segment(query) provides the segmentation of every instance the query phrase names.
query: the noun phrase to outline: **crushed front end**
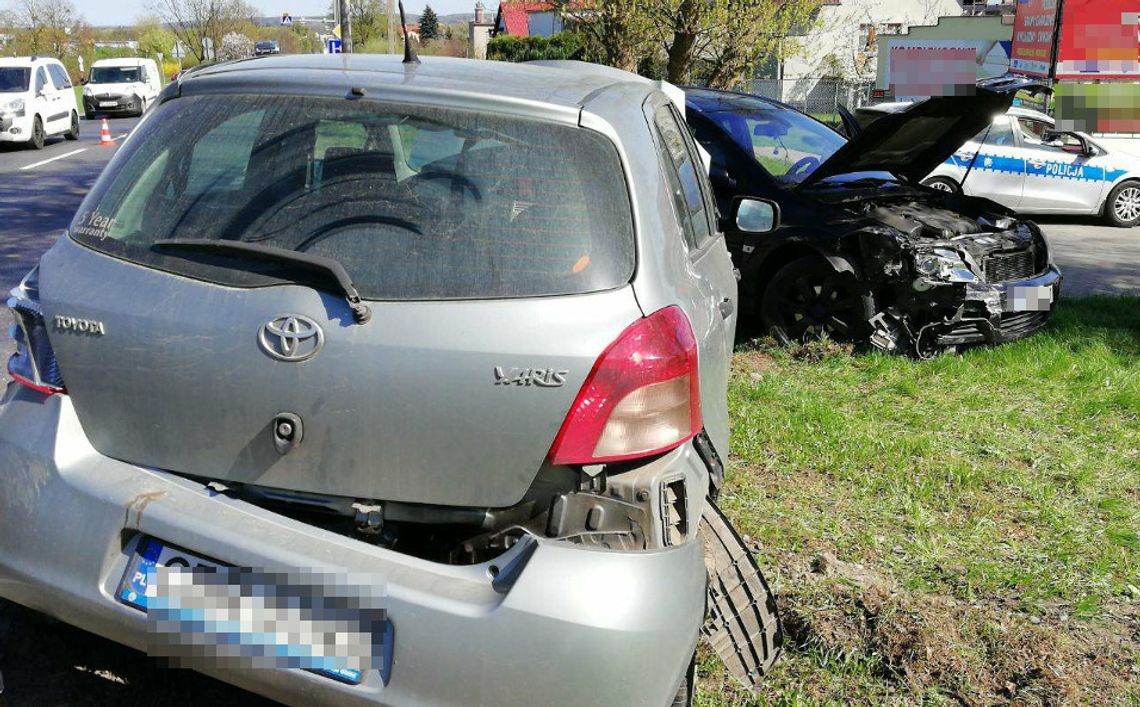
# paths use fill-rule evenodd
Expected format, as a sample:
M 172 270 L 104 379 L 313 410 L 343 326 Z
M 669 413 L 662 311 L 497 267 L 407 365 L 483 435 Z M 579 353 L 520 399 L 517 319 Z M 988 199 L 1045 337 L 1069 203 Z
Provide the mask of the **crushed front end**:
M 874 288 L 877 313 L 870 322 L 870 344 L 887 352 L 909 352 L 923 358 L 962 346 L 1003 343 L 1025 337 L 1047 324 L 1060 294 L 1061 272 L 1052 261 L 1049 245 L 1037 224 L 979 206 L 979 201 L 948 195 L 946 204 L 915 200 L 891 203 L 865 203 L 863 212 L 878 224 L 859 232 L 862 266 Z

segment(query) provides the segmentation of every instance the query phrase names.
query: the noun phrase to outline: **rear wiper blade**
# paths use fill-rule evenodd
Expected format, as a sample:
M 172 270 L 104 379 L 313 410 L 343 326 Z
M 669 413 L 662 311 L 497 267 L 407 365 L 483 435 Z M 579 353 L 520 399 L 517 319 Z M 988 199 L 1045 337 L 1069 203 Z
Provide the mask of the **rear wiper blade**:
M 262 260 L 275 261 L 327 274 L 337 283 L 349 306 L 356 322 L 363 324 L 371 318 L 371 310 L 362 300 L 347 271 L 339 261 L 327 257 L 263 245 L 236 241 L 208 239 L 163 239 L 155 241 L 152 245 L 159 248 L 205 252 L 214 251 L 243 254 L 253 256 Z

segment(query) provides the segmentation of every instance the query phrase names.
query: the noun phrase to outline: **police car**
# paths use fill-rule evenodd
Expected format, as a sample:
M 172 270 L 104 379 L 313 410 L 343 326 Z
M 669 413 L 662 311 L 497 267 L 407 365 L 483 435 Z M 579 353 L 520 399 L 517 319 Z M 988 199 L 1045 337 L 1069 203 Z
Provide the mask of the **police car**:
M 1119 151 L 1107 149 L 1085 133 L 1056 131 L 1054 120 L 1043 113 L 1023 108 L 1015 107 L 995 118 L 991 126 L 966 143 L 922 181 L 925 185 L 948 191 L 964 190 L 967 194 L 987 197 L 1020 213 L 1037 214 L 1098 215 L 1116 227 L 1140 226 L 1140 159 Z M 864 107 L 858 110 L 860 121 L 908 108 L 911 104 L 895 103 Z

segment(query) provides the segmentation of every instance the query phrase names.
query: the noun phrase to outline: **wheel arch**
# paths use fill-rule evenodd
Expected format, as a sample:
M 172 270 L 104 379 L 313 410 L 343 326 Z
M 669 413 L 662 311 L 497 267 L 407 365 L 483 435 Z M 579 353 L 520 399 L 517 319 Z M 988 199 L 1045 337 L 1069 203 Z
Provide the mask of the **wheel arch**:
M 1130 172 L 1127 173 L 1111 184 L 1106 187 L 1099 211 L 1099 215 L 1103 217 L 1107 214 L 1107 210 L 1109 206 L 1109 199 L 1117 188 L 1127 183 L 1133 183 L 1140 187 L 1140 174 Z
M 815 257 L 827 262 L 840 273 L 858 274 L 856 269 L 849 259 L 841 255 L 825 252 L 819 248 L 802 241 L 793 241 L 780 246 L 767 256 L 757 269 L 750 273 L 750 277 L 759 282 L 766 282 L 781 268 L 794 261 L 804 257 Z

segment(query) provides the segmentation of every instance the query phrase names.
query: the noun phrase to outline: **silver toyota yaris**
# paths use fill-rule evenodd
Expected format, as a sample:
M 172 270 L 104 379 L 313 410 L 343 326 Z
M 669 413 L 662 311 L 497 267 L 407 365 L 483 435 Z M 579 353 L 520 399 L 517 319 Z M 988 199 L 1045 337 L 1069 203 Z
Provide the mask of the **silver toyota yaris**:
M 747 551 L 712 503 L 723 477 L 729 431 L 726 393 L 738 291 L 698 149 L 685 127 L 679 91 L 620 72 L 581 64 L 534 66 L 442 59 L 403 64 L 390 56 L 277 56 L 204 68 L 171 85 L 106 168 L 66 232 L 11 295 L 17 345 L 0 411 L 0 595 L 93 632 L 287 703 L 306 704 L 659 705 L 691 701 L 694 649 L 702 627 L 735 674 L 752 681 L 775 660 L 780 637 L 774 603 Z

